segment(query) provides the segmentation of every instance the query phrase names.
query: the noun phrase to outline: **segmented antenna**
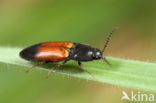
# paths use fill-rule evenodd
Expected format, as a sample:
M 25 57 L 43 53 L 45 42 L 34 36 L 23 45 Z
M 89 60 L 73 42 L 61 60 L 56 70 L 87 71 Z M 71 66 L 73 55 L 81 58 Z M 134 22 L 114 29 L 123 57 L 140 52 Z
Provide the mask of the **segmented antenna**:
M 113 33 L 117 28 L 116 26 L 109 35 L 107 39 L 103 49 L 102 50 L 102 55 L 103 53 L 108 45 L 108 44 Z

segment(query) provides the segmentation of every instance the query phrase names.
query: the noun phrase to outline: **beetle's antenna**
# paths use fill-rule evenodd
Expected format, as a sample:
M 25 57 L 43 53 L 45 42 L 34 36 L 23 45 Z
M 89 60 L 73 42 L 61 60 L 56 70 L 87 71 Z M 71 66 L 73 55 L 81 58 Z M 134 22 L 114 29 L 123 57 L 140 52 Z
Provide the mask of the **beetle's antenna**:
M 109 35 L 104 46 L 104 47 L 101 52 L 102 52 L 102 56 L 103 54 L 103 53 L 108 45 L 108 44 L 113 33 L 117 28 L 116 26 Z M 107 61 L 106 57 L 102 57 L 101 59 L 105 61 L 110 67 L 112 65 L 108 62 L 110 61 Z
M 113 33 L 117 28 L 116 26 L 109 35 L 104 46 L 104 47 L 101 52 L 102 52 L 102 56 L 103 54 L 103 53 L 108 45 L 108 44 Z

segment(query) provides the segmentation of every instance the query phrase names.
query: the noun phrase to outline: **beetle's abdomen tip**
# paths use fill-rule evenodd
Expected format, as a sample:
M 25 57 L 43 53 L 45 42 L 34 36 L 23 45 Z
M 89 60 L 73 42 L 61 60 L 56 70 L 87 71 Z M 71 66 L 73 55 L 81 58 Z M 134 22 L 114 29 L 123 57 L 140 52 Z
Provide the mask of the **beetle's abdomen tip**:
M 27 60 L 33 60 L 35 56 L 38 51 L 38 47 L 40 47 L 38 45 L 35 45 L 31 46 L 22 50 L 19 54 L 20 57 Z
M 25 49 L 23 49 L 19 54 L 20 57 L 24 59 L 29 58 L 31 58 L 29 54 L 28 56 L 28 51 Z

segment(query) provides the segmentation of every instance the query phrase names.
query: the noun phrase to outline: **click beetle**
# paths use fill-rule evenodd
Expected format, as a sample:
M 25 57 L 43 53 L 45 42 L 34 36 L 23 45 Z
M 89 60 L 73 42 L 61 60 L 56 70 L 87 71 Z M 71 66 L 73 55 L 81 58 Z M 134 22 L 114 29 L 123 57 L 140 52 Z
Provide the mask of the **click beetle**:
M 20 57 L 26 60 L 33 61 L 37 61 L 38 63 L 32 67 L 27 70 L 26 72 L 29 72 L 32 68 L 40 65 L 44 63 L 53 62 L 58 62 L 63 61 L 62 63 L 55 66 L 54 66 L 52 70 L 48 72 L 48 74 L 46 77 L 48 78 L 52 71 L 63 65 L 68 61 L 70 60 L 74 60 L 78 62 L 79 67 L 83 70 L 87 72 L 95 79 L 94 75 L 90 72 L 88 70 L 84 69 L 81 63 L 81 62 L 85 61 L 89 61 L 102 59 L 103 60 L 108 64 L 110 65 L 110 63 L 105 59 L 107 58 L 103 57 L 103 53 L 105 50 L 111 37 L 111 36 L 115 29 L 113 29 L 111 33 L 109 35 L 107 39 L 103 49 L 101 50 L 97 48 L 92 47 L 92 46 L 85 44 L 78 43 L 72 42 L 44 42 L 33 45 L 28 47 L 24 49 L 20 52 Z

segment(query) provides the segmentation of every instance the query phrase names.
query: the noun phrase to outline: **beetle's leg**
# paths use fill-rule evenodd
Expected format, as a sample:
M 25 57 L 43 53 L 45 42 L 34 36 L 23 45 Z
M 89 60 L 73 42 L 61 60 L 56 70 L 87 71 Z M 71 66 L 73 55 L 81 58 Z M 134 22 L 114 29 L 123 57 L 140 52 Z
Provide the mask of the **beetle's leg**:
M 46 77 L 48 80 L 48 78 L 52 72 L 58 68 L 63 65 L 68 61 L 66 60 L 60 64 L 57 65 L 52 68 L 54 69 L 51 69 L 48 73 Z
M 38 66 L 45 63 L 46 62 L 38 62 L 38 63 L 34 65 L 26 70 L 26 73 L 29 73 L 29 71 Z
M 106 58 L 107 57 L 103 57 L 103 60 L 110 66 L 112 66 Z
M 83 68 L 82 63 L 80 62 L 78 62 L 79 67 L 83 70 L 91 75 L 94 80 L 96 80 L 93 74 L 89 71 Z

